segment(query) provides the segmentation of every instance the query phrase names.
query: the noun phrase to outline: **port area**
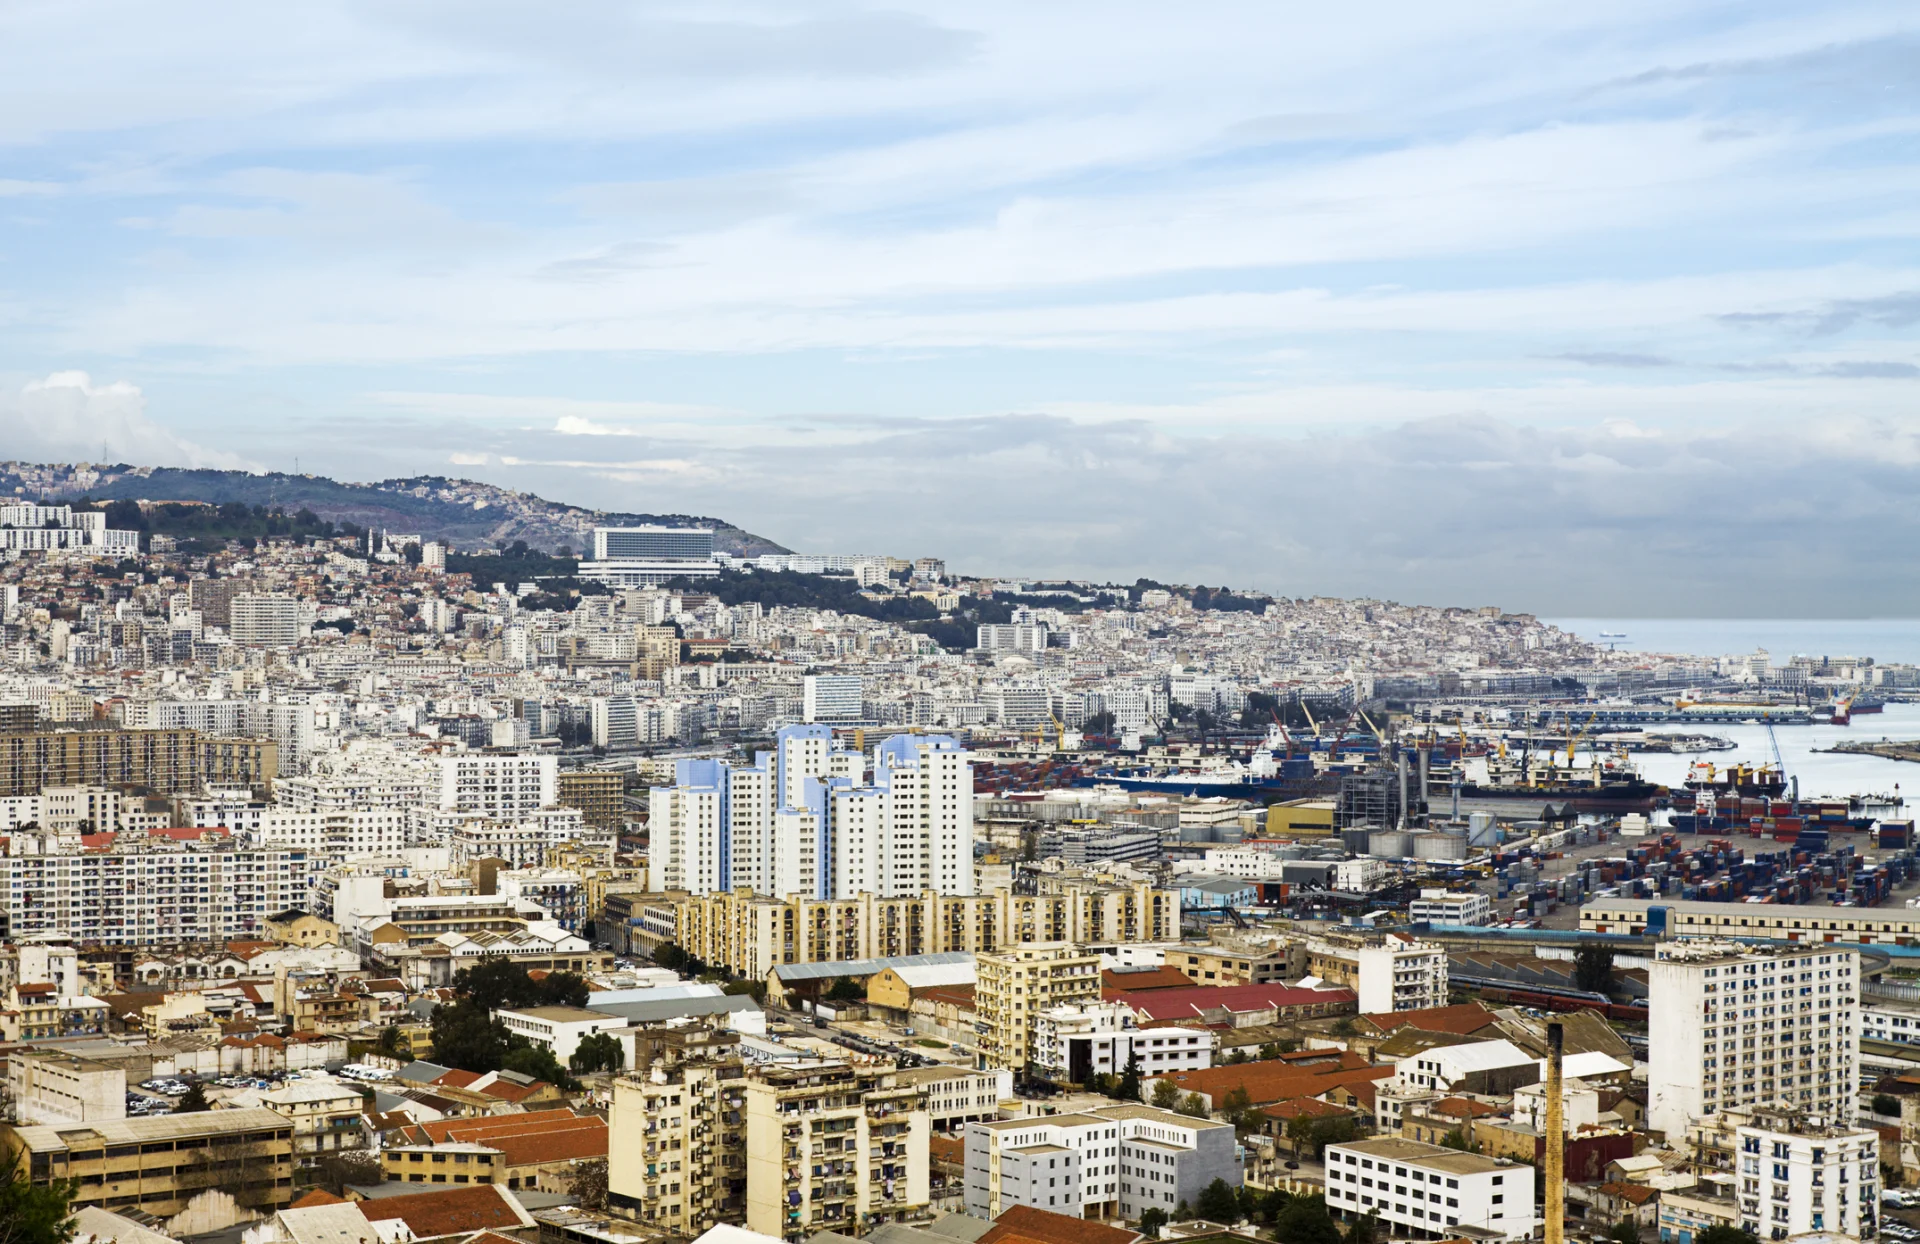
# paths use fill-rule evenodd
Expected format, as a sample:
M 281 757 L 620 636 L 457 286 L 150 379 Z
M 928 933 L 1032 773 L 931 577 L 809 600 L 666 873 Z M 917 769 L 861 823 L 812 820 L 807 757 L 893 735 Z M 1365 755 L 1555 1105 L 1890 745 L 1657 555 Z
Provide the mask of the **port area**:
M 1868 755 L 1888 760 L 1920 762 L 1920 740 L 1897 741 L 1884 738 L 1876 742 L 1854 741 L 1844 741 L 1827 748 L 1814 748 L 1816 752 Z
M 1542 861 L 1541 881 L 1552 881 L 1571 873 L 1583 862 L 1624 857 L 1631 847 L 1650 839 L 1626 838 L 1611 834 L 1606 842 L 1565 849 L 1555 859 Z M 1537 917 L 1541 927 L 1549 929 L 1578 930 L 1580 903 L 1559 903 L 1553 911 Z M 1920 877 L 1911 882 L 1893 887 L 1885 901 L 1866 912 L 1903 908 L 1909 899 L 1920 898 Z M 1838 842 L 1854 841 L 1856 850 L 1866 856 L 1878 855 L 1864 834 L 1834 835 Z M 1680 834 L 1681 840 L 1689 846 L 1706 844 L 1723 835 Z M 1512 901 L 1495 897 L 1494 904 L 1499 919 L 1511 917 Z M 1495 882 L 1487 880 L 1478 883 L 1475 888 L 1492 896 L 1495 892 Z M 1732 840 L 1743 845 L 1754 840 L 1735 835 Z M 1772 849 L 1775 844 L 1761 841 L 1760 849 Z M 1673 831 L 1655 829 L 1654 836 Z

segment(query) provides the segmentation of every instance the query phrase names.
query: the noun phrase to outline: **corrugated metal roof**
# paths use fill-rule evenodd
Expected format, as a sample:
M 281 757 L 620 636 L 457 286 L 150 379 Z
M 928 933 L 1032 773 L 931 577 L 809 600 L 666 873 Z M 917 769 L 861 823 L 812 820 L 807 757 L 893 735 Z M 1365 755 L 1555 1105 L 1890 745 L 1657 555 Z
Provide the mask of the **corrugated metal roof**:
M 897 969 L 973 962 L 973 956 L 967 952 L 941 952 L 924 955 L 783 965 L 777 965 L 772 972 L 783 982 L 830 979 L 848 976 L 871 976 L 888 967 Z

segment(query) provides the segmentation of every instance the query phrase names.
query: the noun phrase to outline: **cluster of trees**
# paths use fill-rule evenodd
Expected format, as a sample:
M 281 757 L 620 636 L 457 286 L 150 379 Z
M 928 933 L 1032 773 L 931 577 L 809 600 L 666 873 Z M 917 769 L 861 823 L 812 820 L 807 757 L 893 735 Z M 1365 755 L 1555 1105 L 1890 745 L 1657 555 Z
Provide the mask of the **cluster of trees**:
M 572 556 L 554 555 L 531 548 L 524 539 L 499 544 L 497 557 L 448 551 L 446 562 L 447 573 L 470 573 L 476 584 L 511 583 L 557 578 L 575 579 L 580 561 Z M 604 591 L 604 586 L 593 584 L 596 589 Z
M 230 501 L 215 506 L 161 503 L 145 511 L 133 500 L 121 499 L 98 503 L 83 498 L 74 508 L 104 510 L 108 528 L 171 535 L 189 546 L 236 540 L 251 544 L 266 538 L 293 537 L 305 540 L 343 536 L 364 536 L 366 530 L 352 523 L 325 521 L 305 506 L 288 515 L 282 507 Z
M 827 610 L 894 622 L 938 619 L 939 612 L 930 601 L 911 597 L 891 597 L 877 601 L 866 597 L 853 578 L 786 571 L 749 573 L 725 571 L 713 578 L 668 580 L 667 586 L 681 590 L 708 593 L 728 605 L 758 603 L 765 607 L 800 607 Z
M 1386 1239 L 1377 1219 L 1370 1217 L 1357 1221 L 1344 1237 L 1328 1210 L 1323 1196 L 1294 1196 L 1280 1189 L 1264 1191 L 1246 1185 L 1236 1188 L 1217 1178 L 1202 1191 L 1195 1206 L 1181 1201 L 1172 1217 L 1185 1220 L 1196 1215 L 1211 1222 L 1230 1224 L 1242 1218 L 1274 1227 L 1274 1238 L 1284 1244 L 1368 1244 Z M 1163 1209 L 1148 1209 L 1140 1218 L 1139 1231 L 1151 1238 L 1171 1219 Z
M 585 979 L 574 973 L 551 973 L 536 982 L 517 964 L 498 959 L 462 971 L 456 976 L 455 987 L 460 996 L 454 1003 L 436 1006 L 431 1023 L 436 1062 L 479 1073 L 501 1070 L 514 1071 L 573 1091 L 579 1084 L 547 1049 L 536 1046 L 491 1016 L 496 1009 L 552 1005 L 585 1006 L 589 992 Z M 596 1046 L 594 1057 L 603 1058 L 605 1053 Z
M 75 1235 L 75 1224 L 69 1213 L 70 1203 L 79 1186 L 77 1181 L 55 1181 L 45 1186 L 36 1186 L 30 1182 L 23 1162 L 14 1166 L 10 1177 L 0 1184 L 0 1244 L 67 1244 Z
M 1577 947 L 1575 957 L 1574 983 L 1576 988 L 1591 993 L 1611 994 L 1613 990 L 1611 975 L 1614 961 L 1614 951 L 1610 946 L 1594 943 L 1583 943 Z
M 1272 602 L 1268 598 L 1237 595 L 1226 588 L 1210 589 L 1203 586 L 1195 586 L 1188 597 L 1195 610 L 1261 612 Z

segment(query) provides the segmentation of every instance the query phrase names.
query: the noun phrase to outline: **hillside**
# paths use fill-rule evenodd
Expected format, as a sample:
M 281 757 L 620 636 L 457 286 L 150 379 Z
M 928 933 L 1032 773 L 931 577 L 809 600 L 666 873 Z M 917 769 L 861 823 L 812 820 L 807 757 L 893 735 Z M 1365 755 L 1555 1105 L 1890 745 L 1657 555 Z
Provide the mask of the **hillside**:
M 26 498 L 227 502 L 283 508 L 289 514 L 304 507 L 322 519 L 440 539 L 459 549 L 482 549 L 521 540 L 539 550 L 587 549 L 592 527 L 659 523 L 713 526 L 716 548 L 745 557 L 789 550 L 719 519 L 705 516 L 594 511 L 479 482 L 430 476 L 350 484 L 315 475 L 113 465 L 0 463 L 0 492 Z

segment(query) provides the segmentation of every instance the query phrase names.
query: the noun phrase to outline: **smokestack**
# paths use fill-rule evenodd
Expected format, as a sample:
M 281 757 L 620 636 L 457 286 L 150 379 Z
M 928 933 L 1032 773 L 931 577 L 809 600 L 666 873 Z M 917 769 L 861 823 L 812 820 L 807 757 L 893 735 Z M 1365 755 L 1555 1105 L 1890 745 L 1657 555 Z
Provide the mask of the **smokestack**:
M 1546 1133 L 1544 1145 L 1545 1209 L 1545 1244 L 1564 1244 L 1565 1232 L 1564 1185 L 1563 1024 L 1551 1021 L 1547 1026 L 1548 1048 L 1546 1091 Z
M 1409 773 L 1406 753 L 1401 751 L 1398 758 L 1399 805 L 1400 816 L 1398 827 L 1403 829 L 1409 826 L 1409 798 L 1408 783 Z
M 1452 773 L 1451 792 L 1451 820 L 1456 823 L 1461 819 L 1460 804 L 1464 781 L 1461 762 L 1456 762 Z
M 1423 810 L 1427 808 L 1430 790 L 1430 763 L 1432 751 L 1431 740 L 1422 740 L 1418 747 L 1418 772 L 1419 782 L 1418 791 L 1420 795 Z

